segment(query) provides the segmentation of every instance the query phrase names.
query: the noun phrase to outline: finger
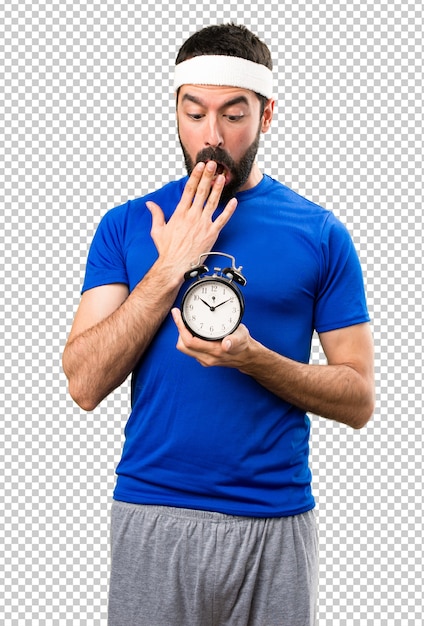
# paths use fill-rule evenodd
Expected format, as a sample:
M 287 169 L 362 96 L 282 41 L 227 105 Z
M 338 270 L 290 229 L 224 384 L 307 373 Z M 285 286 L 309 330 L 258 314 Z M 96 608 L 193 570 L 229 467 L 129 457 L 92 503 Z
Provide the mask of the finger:
M 207 162 L 193 202 L 193 208 L 197 209 L 199 212 L 203 212 L 207 206 L 209 214 L 213 212 L 218 205 L 225 182 L 225 177 L 222 175 L 216 176 L 216 172 L 217 164 L 212 161 Z
M 180 310 L 177 308 L 175 307 L 171 309 L 171 313 L 174 321 L 179 331 L 183 324 Z
M 232 345 L 232 340 L 229 338 L 224 338 L 222 341 L 222 348 L 224 352 L 229 353 L 231 350 L 233 343 Z
M 198 187 L 196 194 L 196 198 L 203 198 L 204 201 L 209 195 L 211 190 L 211 184 L 216 172 L 217 164 L 213 161 L 208 161 L 205 165 Z
M 206 342 L 193 336 L 190 332 L 186 327 L 182 319 L 181 312 L 178 308 L 173 308 L 171 311 L 172 316 L 175 323 L 179 332 L 179 335 L 177 345 L 177 349 L 186 354 L 190 356 L 194 356 L 198 353 L 196 350 Z
M 160 206 L 155 203 L 151 201 L 147 201 L 146 206 L 150 212 L 152 216 L 152 229 L 159 228 L 165 224 L 165 218 L 162 210 Z
M 179 333 L 177 342 L 176 347 L 179 351 L 185 354 L 189 353 L 185 342 L 189 342 L 193 338 L 183 323 L 180 310 L 177 308 L 172 308 L 171 312 L 173 319 Z
M 237 355 L 246 348 L 248 340 L 249 340 L 250 334 L 247 328 L 244 324 L 240 324 L 238 328 L 231 334 L 227 336 L 223 339 L 221 343 L 222 351 L 230 355 Z
M 215 219 L 214 223 L 218 230 L 221 230 L 227 223 L 235 211 L 237 207 L 238 202 L 236 198 L 232 198 L 227 204 L 221 214 Z
M 201 178 L 205 169 L 205 163 L 199 161 L 194 168 L 186 184 L 180 201 L 176 209 L 181 208 L 185 210 L 190 208 L 196 195 Z
M 188 330 L 183 322 L 180 309 L 176 308 L 172 308 L 171 312 L 174 322 L 179 332 L 180 339 L 188 341 L 194 337 Z
M 210 191 L 209 196 L 204 198 L 201 208 L 205 213 L 206 215 L 211 216 L 216 209 L 220 201 L 221 197 L 225 184 L 225 176 L 219 174 L 215 179 L 212 186 L 212 179 L 209 183 L 210 187 Z

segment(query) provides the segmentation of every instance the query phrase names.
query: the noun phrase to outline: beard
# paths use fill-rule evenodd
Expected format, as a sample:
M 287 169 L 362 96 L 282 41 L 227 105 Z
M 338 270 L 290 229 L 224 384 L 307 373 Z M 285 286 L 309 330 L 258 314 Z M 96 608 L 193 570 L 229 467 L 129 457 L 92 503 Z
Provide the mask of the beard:
M 238 162 L 234 161 L 230 155 L 223 149 L 210 147 L 202 150 L 196 155 L 196 160 L 194 163 L 186 150 L 179 135 L 180 144 L 183 152 L 186 167 L 189 177 L 191 174 L 197 162 L 202 162 L 213 161 L 217 163 L 217 172 L 228 170 L 231 176 L 229 181 L 224 187 L 221 194 L 220 204 L 225 204 L 244 186 L 248 179 L 254 163 L 258 149 L 260 140 L 261 128 L 259 128 L 255 139 L 242 156 Z

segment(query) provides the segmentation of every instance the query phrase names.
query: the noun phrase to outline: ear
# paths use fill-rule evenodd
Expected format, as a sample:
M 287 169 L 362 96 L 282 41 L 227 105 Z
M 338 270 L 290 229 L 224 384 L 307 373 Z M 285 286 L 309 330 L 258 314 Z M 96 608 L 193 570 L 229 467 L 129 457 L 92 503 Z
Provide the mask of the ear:
M 261 131 L 262 133 L 266 133 L 269 129 L 272 121 L 274 111 L 275 99 L 270 98 L 265 106 L 264 111 L 262 118 L 262 122 Z

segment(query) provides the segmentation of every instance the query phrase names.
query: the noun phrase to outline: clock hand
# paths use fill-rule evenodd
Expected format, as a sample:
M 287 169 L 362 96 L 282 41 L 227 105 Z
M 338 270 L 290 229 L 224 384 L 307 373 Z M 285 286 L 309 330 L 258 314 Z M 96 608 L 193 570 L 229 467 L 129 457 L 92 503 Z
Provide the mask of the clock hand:
M 198 298 L 212 311 L 214 311 L 216 307 L 213 307 L 209 305 L 206 301 L 201 298 Z
M 215 309 L 218 308 L 218 307 L 223 305 L 231 300 L 233 298 L 230 298 L 222 302 L 214 307 Z

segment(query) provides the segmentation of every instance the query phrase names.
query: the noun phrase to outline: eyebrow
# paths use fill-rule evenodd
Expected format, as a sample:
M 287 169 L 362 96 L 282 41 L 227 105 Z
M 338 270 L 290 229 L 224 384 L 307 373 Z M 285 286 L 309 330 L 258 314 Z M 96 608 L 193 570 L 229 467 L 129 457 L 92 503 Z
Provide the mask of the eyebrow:
M 249 105 L 247 97 L 243 95 L 240 95 L 224 103 L 220 108 L 222 110 L 238 104 L 244 104 Z M 194 103 L 205 108 L 207 107 L 206 103 L 201 99 L 196 96 L 192 95 L 193 94 L 185 93 L 182 99 L 182 102 L 187 101 Z

